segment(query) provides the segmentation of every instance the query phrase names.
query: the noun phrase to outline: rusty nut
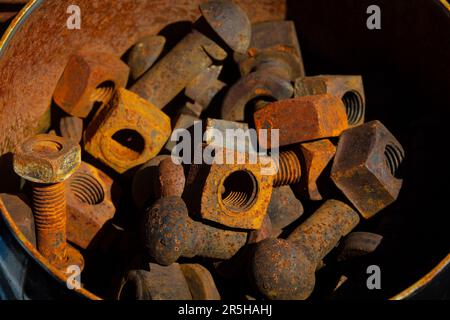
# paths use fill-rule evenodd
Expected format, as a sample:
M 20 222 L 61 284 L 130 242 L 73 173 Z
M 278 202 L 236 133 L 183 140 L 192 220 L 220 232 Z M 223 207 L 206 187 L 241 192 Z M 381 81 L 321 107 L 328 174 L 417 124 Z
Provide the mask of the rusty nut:
M 67 205 L 67 239 L 71 242 L 84 249 L 92 246 L 96 237 L 107 221 L 111 220 L 117 210 L 112 198 L 117 199 L 119 195 L 119 190 L 114 187 L 114 196 L 112 190 L 113 180 L 100 170 L 87 163 L 82 162 L 79 168 L 67 181 L 66 193 Z
M 381 210 L 396 200 L 402 185 L 402 180 L 396 177 L 397 170 L 404 157 L 404 151 L 401 145 L 380 121 L 372 121 L 360 126 L 346 130 L 340 138 L 332 168 L 331 177 L 335 184 L 358 210 L 364 218 L 368 219 Z
M 347 76 L 339 75 L 319 75 L 321 76 L 307 77 L 301 77 L 295 80 L 295 96 L 297 97 L 321 94 L 331 94 L 341 99 L 345 105 L 348 119 L 348 125 L 352 127 L 364 123 L 365 111 L 365 97 L 362 77 L 357 75 L 351 75 Z
M 260 158 L 255 163 L 249 161 L 249 153 L 217 148 L 214 160 L 216 160 L 219 154 L 223 154 L 223 158 L 236 159 L 240 157 L 245 160 L 236 164 L 218 163 L 214 162 L 210 165 L 191 166 L 188 176 L 184 197 L 189 207 L 191 212 L 199 214 L 203 219 L 216 222 L 228 227 L 246 229 L 259 229 L 263 222 L 271 197 L 273 181 L 273 175 L 264 174 L 267 164 Z M 201 194 L 200 204 L 194 199 L 199 198 L 197 194 Z
M 85 150 L 93 156 L 120 173 L 122 173 L 155 157 L 163 147 L 171 133 L 170 118 L 150 103 L 131 92 L 120 87 L 108 105 L 100 109 L 87 128 L 84 136 Z
M 341 100 L 329 94 L 324 95 L 319 95 L 300 97 L 292 99 L 274 102 L 254 113 L 255 126 L 258 131 L 265 129 L 269 131 L 266 135 L 271 136 L 270 129 L 279 129 L 279 146 L 284 146 L 292 144 L 325 138 L 339 136 L 348 126 L 347 118 L 344 104 Z M 259 145 L 268 150 L 271 146 L 271 141 L 265 141 L 261 140 Z
M 52 183 L 63 182 L 75 172 L 80 164 L 81 160 L 81 150 L 79 145 L 61 137 L 48 134 L 39 134 L 28 139 L 24 142 L 18 145 L 14 155 L 14 163 L 13 161 L 14 170 L 17 174 L 27 180 L 38 183 Z
M 83 51 L 73 55 L 69 59 L 61 77 L 58 82 L 53 97 L 55 103 L 62 109 L 70 115 L 82 118 L 86 118 L 93 108 L 95 102 L 107 103 L 112 96 L 115 89 L 121 87 L 125 87 L 128 80 L 129 70 L 128 66 L 117 57 L 108 53 L 98 52 L 87 52 Z

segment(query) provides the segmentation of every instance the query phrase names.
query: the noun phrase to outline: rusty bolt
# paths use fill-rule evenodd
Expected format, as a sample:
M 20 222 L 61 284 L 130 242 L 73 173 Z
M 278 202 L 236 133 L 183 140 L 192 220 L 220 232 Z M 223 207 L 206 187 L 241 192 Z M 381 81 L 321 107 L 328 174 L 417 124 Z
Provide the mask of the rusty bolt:
M 295 95 L 296 97 L 329 93 L 341 99 L 345 105 L 349 126 L 353 127 L 364 123 L 365 109 L 365 97 L 363 84 L 361 76 L 346 76 L 338 75 L 334 76 L 330 75 L 320 75 L 322 76 L 306 77 L 301 77 L 295 80 Z
M 70 115 L 82 118 L 87 117 L 94 106 L 94 103 L 98 102 L 102 104 L 106 104 L 112 96 L 115 89 L 126 86 L 128 80 L 129 68 L 117 57 L 111 54 L 95 52 L 87 52 L 83 51 L 71 56 L 58 83 L 54 92 L 53 98 L 57 105 Z
M 256 157 L 254 162 L 249 161 L 251 155 L 247 153 L 216 147 L 213 164 L 191 165 L 189 172 L 185 192 L 183 196 L 189 207 L 191 212 L 200 216 L 204 219 L 216 222 L 225 226 L 244 229 L 260 229 L 269 204 L 272 191 L 273 176 L 264 173 L 267 163 Z M 244 159 L 234 164 L 227 164 L 225 160 L 219 163 L 215 161 L 220 155 L 225 159 Z
M 333 249 L 340 239 L 351 231 L 359 222 L 359 217 L 357 213 L 344 203 L 334 200 L 328 200 L 310 217 L 290 234 L 287 240 L 279 239 L 267 239 L 257 244 L 251 263 L 250 275 L 257 290 L 268 299 L 289 299 L 302 300 L 307 298 L 312 293 L 315 283 L 315 272 L 322 259 Z
M 181 264 L 180 266 L 186 280 L 189 286 L 193 300 L 220 300 L 220 295 L 218 291 L 213 278 L 210 272 L 206 268 L 199 264 Z
M 292 81 L 301 76 L 304 76 L 304 68 L 298 38 L 293 21 L 280 21 L 270 21 L 260 22 L 252 25 L 252 36 L 249 48 L 246 54 L 235 54 L 234 58 L 239 64 L 241 74 L 244 76 L 256 70 L 260 70 L 264 69 L 286 80 Z
M 143 232 L 144 244 L 150 256 L 154 258 L 156 262 L 162 265 L 169 265 L 176 261 L 180 257 L 191 257 L 198 256 L 219 259 L 230 259 L 240 248 L 246 244 L 247 236 L 246 232 L 233 231 L 218 229 L 192 220 L 188 215 L 188 210 L 184 202 L 181 198 L 172 196 L 159 199 L 146 211 L 143 225 L 144 229 Z
M 338 98 L 329 94 L 324 95 L 320 95 L 300 97 L 292 99 L 274 102 L 263 108 L 255 112 L 254 117 L 256 130 L 265 129 L 269 130 L 274 129 L 279 129 L 279 146 L 283 146 L 303 142 L 331 137 L 336 137 L 340 135 L 342 131 L 348 128 L 347 116 L 343 102 Z M 266 149 L 271 147 L 271 141 L 260 141 L 260 145 Z M 269 131 L 268 136 L 272 136 Z
M 130 74 L 132 79 L 135 80 L 144 74 L 156 61 L 162 52 L 166 42 L 166 39 L 162 36 L 156 36 L 152 35 L 141 38 L 137 41 L 130 50 L 127 56 L 127 63 L 130 69 Z
M 163 147 L 170 135 L 170 118 L 154 106 L 135 94 L 123 88 L 119 88 L 110 103 L 99 110 L 87 128 L 84 135 L 85 149 L 89 153 L 118 172 L 122 173 L 155 157 Z
M 94 240 L 106 223 L 113 218 L 116 211 L 116 206 L 112 199 L 118 199 L 120 195 L 120 191 L 115 186 L 113 194 L 113 180 L 100 170 L 85 162 L 82 162 L 79 168 L 66 182 L 67 214 L 67 239 L 71 242 L 84 249 L 91 248 L 94 244 Z
M 307 195 L 310 200 L 322 200 L 322 197 L 318 189 L 317 180 L 331 160 L 334 156 L 337 148 L 327 139 L 315 141 L 301 144 L 300 147 L 304 162 L 304 174 L 302 175 L 303 179 L 300 183 L 302 186 L 302 191 Z
M 81 142 L 83 134 L 83 121 L 81 118 L 70 116 L 65 116 L 60 119 L 59 128 L 60 133 L 62 137 L 66 138 L 78 144 Z
M 196 77 L 214 63 L 212 59 L 225 60 L 227 53 L 211 40 L 202 34 L 194 30 L 184 38 L 166 55 L 131 86 L 131 90 L 139 95 L 158 108 L 161 109 L 165 106 L 183 90 Z
M 401 145 L 382 123 L 378 121 L 372 121 L 359 126 L 346 130 L 340 137 L 332 168 L 331 177 L 335 184 L 358 210 L 365 219 L 369 218 L 396 200 L 402 185 L 402 180 L 396 177 L 397 171 L 404 157 L 404 151 Z
M 192 80 L 187 86 L 185 90 L 185 95 L 203 107 L 202 109 L 206 109 L 216 94 L 225 87 L 225 83 L 219 80 L 218 79 L 223 67 L 220 66 L 213 65 L 207 68 Z M 200 117 L 200 114 L 196 115 Z
M 136 206 L 140 209 L 144 208 L 149 202 L 167 196 L 182 196 L 185 185 L 185 176 L 183 166 L 175 163 L 170 155 L 159 155 L 142 166 L 135 174 L 133 179 L 132 188 L 133 199 Z
M 192 300 L 190 289 L 181 268 L 179 264 L 173 264 L 169 266 L 161 266 L 150 262 L 148 270 L 130 270 L 122 280 L 117 297 L 120 300 Z
M 15 172 L 26 180 L 32 182 L 32 195 L 33 213 L 35 221 L 37 246 L 40 253 L 55 267 L 64 270 L 69 265 L 77 265 L 83 268 L 84 260 L 80 253 L 66 243 L 66 198 L 64 181 L 70 177 L 77 169 L 81 161 L 81 153 L 80 146 L 66 139 L 54 135 L 42 134 L 28 139 L 18 146 L 15 152 L 13 163 Z
M 338 248 L 337 261 L 341 262 L 350 260 L 374 252 L 380 244 L 383 238 L 381 235 L 373 233 L 367 232 L 351 232 L 342 240 Z

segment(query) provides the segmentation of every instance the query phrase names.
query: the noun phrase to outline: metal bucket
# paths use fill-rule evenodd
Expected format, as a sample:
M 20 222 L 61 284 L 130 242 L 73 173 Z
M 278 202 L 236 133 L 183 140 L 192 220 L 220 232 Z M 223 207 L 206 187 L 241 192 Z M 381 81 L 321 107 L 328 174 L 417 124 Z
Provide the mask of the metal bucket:
M 367 119 L 379 119 L 388 126 L 404 145 L 408 155 L 404 170 L 404 187 L 398 201 L 377 217 L 366 223 L 369 229 L 384 235 L 384 268 L 387 272 L 386 289 L 382 297 L 397 299 L 447 297 L 450 280 L 450 235 L 441 206 L 446 205 L 448 167 L 440 152 L 446 144 L 446 123 L 449 118 L 450 102 L 448 57 L 450 50 L 450 9 L 445 1 L 422 0 L 406 3 L 399 1 L 379 1 L 382 12 L 382 30 L 368 30 L 366 25 L 368 1 L 345 0 L 334 3 L 323 0 L 308 1 L 240 0 L 239 4 L 247 11 L 253 22 L 286 18 L 295 21 L 302 47 L 307 75 L 322 74 L 363 74 L 368 104 Z M 66 26 L 67 10 L 72 1 L 54 0 L 34 0 L 24 7 L 6 31 L 0 44 L 0 174 L 0 192 L 15 192 L 19 182 L 11 171 L 11 151 L 24 138 L 46 129 L 50 124 L 49 110 L 52 94 L 70 54 L 78 49 L 87 48 L 109 52 L 120 56 L 139 38 L 147 34 L 156 34 L 167 25 L 180 21 L 193 21 L 200 15 L 197 8 L 199 1 L 138 1 L 132 0 L 110 1 L 78 0 L 82 15 L 81 30 L 68 30 Z M 62 273 L 50 266 L 18 229 L 11 215 L 0 198 L 0 298 L 34 299 L 99 298 L 85 289 L 68 290 Z

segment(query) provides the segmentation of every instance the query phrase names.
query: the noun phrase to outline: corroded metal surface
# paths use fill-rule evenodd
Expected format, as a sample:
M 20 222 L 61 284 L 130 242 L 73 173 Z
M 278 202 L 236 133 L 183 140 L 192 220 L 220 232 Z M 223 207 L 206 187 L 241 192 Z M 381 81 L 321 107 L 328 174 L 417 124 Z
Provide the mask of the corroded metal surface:
M 278 169 L 274 179 L 274 186 L 276 187 L 298 183 L 300 181 L 302 174 L 302 168 L 300 160 L 296 152 L 291 150 L 283 152 L 279 155 Z
M 341 238 L 350 232 L 359 222 L 359 217 L 357 213 L 344 203 L 334 200 L 328 200 L 310 217 L 290 234 L 287 240 L 277 239 L 268 239 L 257 244 L 251 263 L 251 277 L 257 290 L 267 298 L 272 299 L 305 299 L 312 293 L 315 283 L 315 270 L 325 256 L 331 251 Z
M 118 57 L 107 53 L 97 52 L 81 51 L 71 56 L 55 89 L 53 98 L 57 105 L 70 115 L 82 118 L 87 117 L 93 108 L 95 103 L 98 102 L 104 105 L 108 103 L 112 96 L 115 89 L 126 86 L 129 74 L 129 69 L 125 63 Z
M 300 147 L 305 164 L 304 171 L 304 180 L 301 182 L 303 191 L 310 200 L 323 200 L 317 185 L 317 180 L 325 168 L 334 156 L 337 148 L 328 140 L 325 139 L 301 144 Z
M 191 211 L 205 219 L 230 227 L 245 229 L 260 229 L 269 204 L 272 191 L 273 176 L 263 174 L 266 164 L 259 160 L 254 163 L 249 162 L 249 154 L 226 149 L 221 149 L 217 147 L 214 160 L 223 155 L 223 162 L 214 162 L 210 165 L 203 165 L 196 170 L 190 170 L 188 179 L 189 183 L 186 186 L 186 192 L 183 197 L 187 203 Z M 224 159 L 246 159 L 244 161 L 233 164 L 227 164 Z M 201 193 L 200 202 L 195 201 Z
M 295 80 L 295 97 L 330 93 L 343 100 L 347 114 L 349 126 L 356 126 L 364 123 L 365 111 L 365 97 L 363 84 L 361 76 L 346 76 L 338 75 L 334 76 L 330 75 L 320 75 L 322 76 L 306 77 L 301 77 Z
M 113 218 L 116 211 L 116 204 L 112 201 L 119 198 L 120 192 L 115 185 L 113 193 L 113 180 L 100 170 L 85 162 L 82 162 L 79 168 L 66 182 L 67 216 L 67 239 L 71 242 L 84 249 L 91 248 L 94 244 L 95 238 L 107 221 Z
M 84 135 L 85 149 L 89 153 L 118 172 L 122 173 L 136 166 L 144 163 L 157 155 L 163 147 L 170 135 L 170 118 L 157 108 L 132 92 L 122 88 L 119 88 L 114 97 L 109 104 L 99 110 L 87 128 Z
M 279 145 L 282 146 L 319 139 L 339 136 L 348 126 L 347 117 L 345 107 L 342 101 L 334 96 L 327 94 L 325 95 L 319 95 L 300 97 L 287 100 L 274 102 L 267 106 L 255 112 L 254 116 L 255 124 L 257 130 L 264 129 L 279 129 Z M 270 148 L 270 141 L 260 141 L 261 146 L 265 148 Z
M 66 243 L 66 221 L 67 217 L 65 187 L 64 180 L 68 179 L 79 166 L 81 159 L 81 151 L 79 146 L 70 141 L 60 137 L 42 134 L 28 139 L 18 147 L 14 156 L 14 171 L 23 178 L 32 182 L 32 202 L 36 233 L 36 242 L 38 250 L 52 264 L 57 268 L 64 270 L 68 265 L 77 265 L 83 269 L 84 263 L 82 255 Z
M 86 48 L 96 51 L 105 52 L 120 56 L 143 36 L 156 34 L 167 25 L 179 21 L 195 21 L 200 14 L 198 7 L 200 0 L 190 1 L 182 0 L 170 2 L 122 0 L 113 2 L 105 0 L 92 1 L 88 0 L 76 1 L 82 11 L 89 14 L 83 15 L 82 32 L 68 32 L 66 22 L 68 17 L 66 10 L 73 2 L 69 0 L 50 0 L 43 3 L 35 1 L 27 7 L 34 9 L 33 14 L 21 20 L 20 31 L 11 36 L 14 30 L 10 29 L 6 33 L 0 61 L 0 111 L 2 115 L 0 122 L 0 130 L 4 135 L 0 142 L 0 153 L 13 150 L 16 144 L 25 138 L 36 133 L 38 121 L 48 109 L 54 89 L 72 52 Z M 284 1 L 268 0 L 259 1 L 257 7 L 252 0 L 236 1 L 247 13 L 253 23 L 266 20 L 284 18 L 286 5 Z M 19 92 L 27 92 L 27 94 L 16 94 Z M 144 13 L 147 19 L 141 18 Z
M 246 244 L 247 236 L 247 232 L 224 230 L 212 227 L 193 220 L 188 216 L 188 210 L 183 200 L 178 197 L 166 197 L 157 200 L 153 206 L 149 208 L 145 214 L 143 229 L 143 237 L 146 248 L 150 256 L 154 258 L 159 264 L 165 265 L 169 265 L 176 261 L 180 257 L 190 257 L 199 256 L 220 259 L 230 259 L 240 248 Z
M 188 84 L 185 90 L 185 95 L 194 101 L 205 109 L 208 107 L 211 101 L 214 97 L 225 85 L 222 81 L 218 80 L 218 78 L 222 70 L 223 66 L 212 65 L 203 71 Z M 200 117 L 200 114 L 196 115 Z
M 340 137 L 331 173 L 332 180 L 358 210 L 365 219 L 369 218 L 396 200 L 402 185 L 402 179 L 395 177 L 404 158 L 405 153 L 401 145 L 382 123 L 378 121 L 372 121 L 363 125 L 346 130 Z
M 126 61 L 130 69 L 130 74 L 132 79 L 136 80 L 146 72 L 156 61 L 162 52 L 163 51 L 166 40 L 163 36 L 146 36 L 146 37 L 139 39 L 137 43 L 131 48 Z
M 181 197 L 183 193 L 185 185 L 185 179 L 183 166 L 179 164 L 175 164 L 172 158 L 166 158 L 161 161 L 158 166 L 158 178 L 156 182 L 155 190 L 155 194 L 157 198 L 172 196 L 176 196 Z
M 199 264 L 181 264 L 180 267 L 188 284 L 193 300 L 220 300 L 221 298 L 216 286 L 213 278 L 210 272 L 206 268 Z
M 383 238 L 381 235 L 369 232 L 351 232 L 342 240 L 338 248 L 337 261 L 345 261 L 368 254 L 374 252 L 380 244 Z

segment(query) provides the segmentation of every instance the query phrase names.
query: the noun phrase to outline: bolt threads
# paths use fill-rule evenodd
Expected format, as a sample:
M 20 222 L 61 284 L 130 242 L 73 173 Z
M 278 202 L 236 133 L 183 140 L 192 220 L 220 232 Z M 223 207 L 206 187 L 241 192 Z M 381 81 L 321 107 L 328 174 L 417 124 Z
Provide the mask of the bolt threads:
M 361 120 L 364 114 L 364 107 L 362 99 L 358 93 L 354 91 L 348 91 L 342 98 L 342 100 L 345 106 L 349 125 L 354 125 L 358 124 Z
M 225 205 L 225 206 L 229 207 L 240 208 L 247 206 L 246 205 L 249 201 L 249 197 L 248 193 L 244 192 L 232 191 L 223 201 Z
M 63 183 L 55 183 L 57 184 L 41 185 L 35 185 L 33 188 L 33 202 L 35 223 L 38 232 L 43 231 L 65 229 L 66 217 L 66 208 L 65 189 Z
M 91 100 L 94 102 L 100 102 L 104 104 L 108 103 L 112 96 L 114 91 L 114 87 L 109 85 L 107 86 L 101 86 L 95 89 L 93 93 L 92 92 Z
M 292 151 L 288 151 L 286 152 L 282 152 L 279 157 L 278 169 L 274 181 L 274 186 L 276 187 L 298 183 L 301 177 L 301 166 L 300 161 L 297 155 Z

